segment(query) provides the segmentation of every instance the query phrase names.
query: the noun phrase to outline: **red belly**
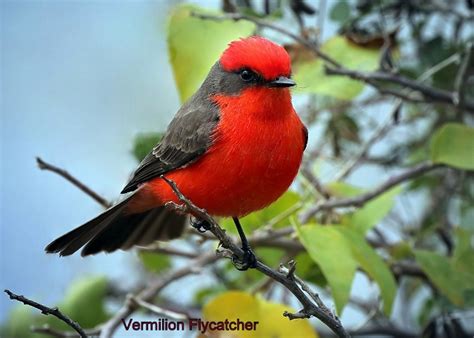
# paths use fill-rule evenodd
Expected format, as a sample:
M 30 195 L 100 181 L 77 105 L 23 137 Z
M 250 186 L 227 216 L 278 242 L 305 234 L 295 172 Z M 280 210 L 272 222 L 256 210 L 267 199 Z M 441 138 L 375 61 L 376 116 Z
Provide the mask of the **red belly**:
M 217 216 L 242 216 L 265 207 L 282 195 L 289 187 L 297 174 L 302 158 L 305 142 L 302 123 L 289 103 L 291 108 L 283 112 L 273 110 L 272 115 L 254 111 L 252 116 L 241 116 L 245 113 L 235 110 L 236 104 L 221 104 L 221 117 L 213 145 L 198 161 L 184 168 L 169 173 L 165 176 L 174 181 L 185 196 L 198 206 Z M 163 204 L 169 201 L 178 202 L 177 198 L 169 186 L 162 179 L 156 178 L 141 188 L 143 195 L 147 195 L 147 205 L 153 200 L 154 205 Z M 232 111 L 226 108 L 232 106 Z

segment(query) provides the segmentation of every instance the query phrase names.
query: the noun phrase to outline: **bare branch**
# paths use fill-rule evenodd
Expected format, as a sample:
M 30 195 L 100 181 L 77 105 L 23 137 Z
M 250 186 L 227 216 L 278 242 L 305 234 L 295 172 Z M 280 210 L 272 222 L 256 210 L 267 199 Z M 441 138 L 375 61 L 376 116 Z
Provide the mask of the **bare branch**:
M 331 194 L 330 193 L 313 173 L 309 167 L 308 165 L 303 165 L 305 166 L 302 166 L 301 172 L 303 175 L 316 190 L 323 198 L 327 199 L 331 198 Z
M 350 78 L 362 81 L 374 87 L 382 92 L 385 91 L 391 94 L 406 100 L 420 102 L 420 100 L 415 97 L 388 89 L 380 87 L 378 81 L 398 84 L 404 88 L 409 88 L 419 93 L 426 102 L 435 102 L 455 105 L 455 97 L 454 93 L 445 90 L 439 89 L 425 85 L 415 80 L 396 74 L 377 71 L 375 72 L 362 72 L 341 67 L 334 67 L 326 66 L 325 69 L 327 75 L 342 75 L 350 77 Z M 465 102 L 465 109 L 474 113 L 474 102 Z
M 199 257 L 198 256 L 198 254 L 186 251 L 168 246 L 164 246 L 160 243 L 157 244 L 149 247 L 139 247 L 140 251 L 157 253 L 162 254 L 187 258 L 191 258 L 191 259 Z
M 36 333 L 40 333 L 54 337 L 61 338 L 77 338 L 81 336 L 76 332 L 72 331 L 66 331 L 58 330 L 53 328 L 49 325 L 47 324 L 43 324 L 45 325 L 39 327 L 35 326 L 31 327 L 31 331 Z M 100 329 L 94 328 L 96 329 L 84 330 L 84 331 L 88 337 L 92 336 L 96 336 L 100 333 Z
M 300 318 L 308 318 L 312 316 L 316 317 L 328 326 L 334 333 L 340 337 L 350 337 L 347 333 L 338 318 L 327 312 L 326 307 L 322 308 L 313 302 L 298 285 L 296 278 L 292 278 L 292 273 L 282 273 L 274 270 L 257 260 L 256 269 L 281 284 L 293 294 L 300 302 L 303 306 L 303 310 L 300 311 L 299 315 L 294 315 L 287 313 L 284 315 L 291 319 Z M 199 218 L 208 222 L 210 227 L 210 231 L 218 238 L 221 244 L 224 249 L 239 257 L 243 257 L 243 250 L 234 243 L 234 242 L 208 213 L 195 205 L 181 193 L 174 181 L 162 176 L 162 179 L 166 181 L 175 193 L 180 201 L 180 204 L 172 203 L 166 204 L 182 212 L 190 213 Z
M 472 67 L 472 61 L 474 58 L 474 44 L 471 42 L 467 44 L 464 56 L 460 65 L 459 70 L 456 76 L 455 83 L 454 85 L 455 89 L 454 101 L 461 112 L 464 108 L 465 102 L 465 86 L 467 82 L 469 75 L 469 68 Z
M 336 208 L 356 206 L 354 207 L 361 207 L 366 203 L 387 191 L 393 187 L 401 183 L 440 167 L 443 165 L 425 162 L 407 170 L 400 174 L 389 178 L 388 180 L 372 190 L 358 196 L 347 198 L 330 200 L 326 202 L 319 203 L 305 211 L 301 214 L 300 219 L 301 223 L 306 223 L 309 219 L 317 213 L 323 210 L 328 210 Z
M 51 315 L 59 319 L 72 328 L 78 333 L 81 338 L 87 338 L 86 334 L 79 324 L 67 316 L 62 313 L 57 307 L 51 308 L 31 300 L 21 295 L 17 295 L 6 288 L 4 291 L 10 298 L 10 299 L 18 301 L 35 308 L 40 310 L 42 314 L 47 315 Z
M 183 313 L 178 313 L 158 306 L 144 301 L 137 297 L 131 296 L 129 296 L 130 300 L 140 306 L 146 309 L 155 314 L 175 320 L 184 320 L 189 319 L 187 315 Z
M 71 183 L 93 199 L 105 208 L 109 208 L 112 204 L 108 201 L 86 185 L 63 169 L 55 166 L 44 161 L 40 157 L 36 157 L 37 164 L 40 169 L 50 171 L 55 173 L 62 177 Z

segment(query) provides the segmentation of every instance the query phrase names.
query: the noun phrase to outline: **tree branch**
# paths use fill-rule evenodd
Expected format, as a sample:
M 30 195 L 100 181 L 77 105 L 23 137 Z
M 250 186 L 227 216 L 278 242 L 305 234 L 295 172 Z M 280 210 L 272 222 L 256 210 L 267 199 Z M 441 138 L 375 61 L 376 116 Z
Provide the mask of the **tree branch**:
M 465 103 L 465 86 L 467 82 L 469 75 L 469 68 L 472 67 L 472 62 L 474 58 L 474 44 L 471 42 L 467 44 L 464 57 L 461 62 L 458 72 L 456 76 L 454 87 L 455 87 L 454 102 L 458 106 L 459 112 L 463 110 Z
M 36 161 L 38 166 L 41 170 L 45 170 L 53 172 L 64 178 L 78 188 L 97 202 L 105 208 L 109 208 L 112 204 L 86 185 L 63 169 L 55 166 L 44 161 L 40 157 L 36 157 Z
M 344 67 L 336 67 L 326 66 L 325 69 L 327 75 L 341 75 L 349 77 L 356 80 L 362 81 L 374 87 L 382 92 L 385 91 L 391 94 L 406 100 L 421 102 L 417 98 L 392 90 L 384 88 L 381 88 L 377 81 L 394 83 L 403 87 L 404 88 L 408 88 L 420 93 L 426 102 L 436 102 L 456 105 L 455 94 L 452 92 L 428 86 L 416 81 L 397 74 L 377 71 L 373 72 L 362 72 L 355 70 L 348 69 Z M 466 101 L 465 104 L 465 109 L 474 113 L 474 102 Z
M 47 315 L 51 315 L 59 319 L 72 328 L 78 333 L 81 338 L 87 338 L 86 334 L 79 324 L 67 316 L 62 313 L 57 307 L 51 308 L 31 300 L 21 295 L 17 295 L 6 288 L 4 291 L 10 298 L 10 299 L 18 301 L 35 308 L 40 310 L 42 314 Z
M 407 170 L 399 175 L 391 177 L 388 180 L 372 190 L 355 197 L 340 199 L 329 200 L 323 203 L 319 203 L 305 211 L 301 214 L 300 219 L 301 223 L 305 223 L 317 213 L 323 210 L 329 210 L 335 208 L 356 206 L 354 207 L 361 207 L 366 203 L 387 191 L 393 187 L 405 181 L 406 181 L 442 166 L 443 165 L 425 162 Z
M 304 308 L 296 315 L 287 313 L 284 315 L 291 319 L 300 318 L 308 318 L 312 316 L 316 317 L 328 326 L 334 333 L 340 337 L 350 337 L 347 333 L 337 317 L 332 314 L 322 303 L 316 303 L 306 295 L 304 290 L 298 284 L 294 276 L 294 267 L 290 268 L 291 274 L 285 274 L 274 270 L 257 260 L 256 269 L 271 278 L 283 285 L 287 289 L 298 299 Z M 210 230 L 219 240 L 222 247 L 238 257 L 242 257 L 244 253 L 242 249 L 236 245 L 233 241 L 218 224 L 205 210 L 200 208 L 195 205 L 180 192 L 175 182 L 162 175 L 162 179 L 166 181 L 172 189 L 178 198 L 180 202 L 179 204 L 171 202 L 167 203 L 167 207 L 172 207 L 179 211 L 192 214 L 200 219 L 208 222 L 210 226 Z

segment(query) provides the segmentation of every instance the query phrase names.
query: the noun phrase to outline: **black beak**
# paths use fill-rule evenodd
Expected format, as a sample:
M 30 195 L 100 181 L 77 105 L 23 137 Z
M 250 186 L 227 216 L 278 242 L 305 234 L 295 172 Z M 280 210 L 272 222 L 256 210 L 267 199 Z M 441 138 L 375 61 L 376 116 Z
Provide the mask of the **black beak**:
M 297 84 L 291 79 L 287 77 L 281 76 L 276 79 L 268 83 L 270 84 L 267 84 L 271 87 L 291 87 Z

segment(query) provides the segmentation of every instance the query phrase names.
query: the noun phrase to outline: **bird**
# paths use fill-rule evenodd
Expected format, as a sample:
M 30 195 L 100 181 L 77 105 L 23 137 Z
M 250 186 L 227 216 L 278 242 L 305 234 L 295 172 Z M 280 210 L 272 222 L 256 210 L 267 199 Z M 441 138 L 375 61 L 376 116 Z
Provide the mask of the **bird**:
M 292 105 L 290 88 L 296 84 L 291 77 L 291 62 L 289 54 L 283 47 L 261 36 L 251 36 L 230 42 L 210 71 L 200 87 L 176 113 L 161 140 L 141 162 L 122 191 L 126 198 L 93 219 L 52 241 L 44 250 L 48 253 L 57 253 L 61 256 L 68 256 L 82 248 L 81 255 L 86 256 L 104 252 L 109 253 L 119 249 L 126 250 L 136 246 L 146 246 L 156 241 L 165 241 L 179 237 L 183 231 L 189 216 L 169 207 L 170 203 L 183 204 L 168 182 L 173 182 L 182 194 L 196 206 L 205 210 L 212 216 L 232 217 L 240 235 L 244 256 L 236 260 L 240 270 L 256 267 L 256 258 L 249 245 L 239 220 L 243 216 L 266 207 L 279 198 L 290 186 L 297 175 L 308 140 L 308 132 Z M 194 220 L 192 225 L 204 231 L 209 228 L 204 220 Z

